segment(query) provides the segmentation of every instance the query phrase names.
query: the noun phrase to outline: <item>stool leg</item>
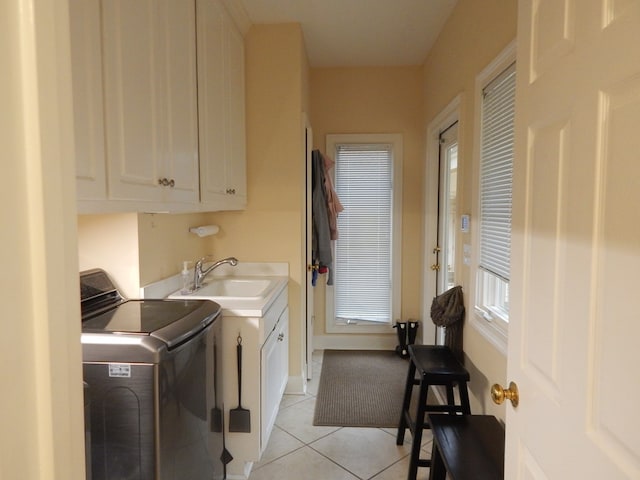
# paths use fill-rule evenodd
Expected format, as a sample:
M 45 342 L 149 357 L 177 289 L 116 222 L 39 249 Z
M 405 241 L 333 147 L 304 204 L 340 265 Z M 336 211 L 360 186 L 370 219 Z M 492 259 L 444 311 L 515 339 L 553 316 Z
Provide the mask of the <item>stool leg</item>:
M 449 408 L 448 413 L 451 414 L 455 414 L 455 398 L 454 394 L 453 385 L 452 383 L 447 383 L 445 387 L 446 387 L 447 399 L 447 404 Z
M 459 390 L 461 405 L 463 414 L 469 415 L 471 414 L 469 398 L 467 386 L 467 382 L 459 382 L 458 386 Z
M 414 384 L 414 380 L 416 368 L 414 363 L 410 359 L 402 407 L 401 416 L 399 421 L 396 444 L 401 446 L 404 442 L 405 431 L 408 425 L 407 422 L 407 417 L 409 414 L 410 403 Z
M 415 426 L 413 434 L 410 462 L 408 476 L 408 480 L 415 480 L 417 476 L 417 472 L 421 447 L 422 434 L 425 421 L 426 403 L 429 385 L 422 377 L 420 384 L 420 388 L 418 406 L 415 421 Z

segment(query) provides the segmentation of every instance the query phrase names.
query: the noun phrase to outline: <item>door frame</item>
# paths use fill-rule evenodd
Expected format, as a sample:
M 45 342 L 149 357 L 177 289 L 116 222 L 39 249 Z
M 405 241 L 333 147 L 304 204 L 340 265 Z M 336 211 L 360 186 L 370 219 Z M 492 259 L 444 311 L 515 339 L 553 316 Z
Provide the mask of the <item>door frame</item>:
M 311 267 L 312 263 L 312 177 L 311 173 L 312 167 L 313 133 L 309 118 L 307 114 L 303 112 L 302 119 L 303 143 L 305 151 L 305 166 L 304 173 L 305 177 L 304 202 L 305 206 L 303 228 L 304 228 L 303 237 L 305 241 L 304 255 L 302 264 L 305 271 L 302 277 L 306 279 L 305 289 L 303 289 L 304 295 L 305 315 L 304 366 L 303 370 L 307 380 L 311 380 L 313 371 L 313 344 L 315 311 L 314 302 L 314 289 L 312 283 L 312 279 L 313 271 Z
M 459 94 L 428 124 L 426 136 L 426 164 L 424 185 L 425 189 L 423 252 L 423 283 L 421 314 L 423 324 L 422 333 L 422 343 L 427 345 L 434 344 L 436 335 L 436 326 L 431 322 L 430 312 L 431 304 L 437 290 L 438 279 L 431 269 L 434 258 L 433 249 L 438 243 L 438 211 L 440 170 L 439 166 L 440 144 L 440 134 L 454 123 L 458 121 L 458 140 L 459 158 L 463 149 L 463 125 L 461 121 L 461 108 L 463 101 L 463 94 Z

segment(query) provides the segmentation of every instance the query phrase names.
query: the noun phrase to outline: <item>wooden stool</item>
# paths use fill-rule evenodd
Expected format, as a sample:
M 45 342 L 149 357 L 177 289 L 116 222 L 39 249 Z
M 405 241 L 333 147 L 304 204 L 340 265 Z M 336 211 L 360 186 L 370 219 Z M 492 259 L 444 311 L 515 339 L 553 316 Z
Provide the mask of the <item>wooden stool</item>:
M 409 428 L 413 436 L 408 477 L 408 480 L 416 480 L 417 467 L 427 467 L 431 466 L 431 459 L 419 459 L 423 428 L 430 428 L 429 423 L 424 421 L 427 412 L 442 412 L 452 414 L 470 414 L 470 409 L 467 384 L 470 378 L 469 373 L 455 357 L 452 351 L 446 346 L 409 345 L 408 349 L 409 353 L 409 365 L 401 415 L 396 440 L 397 445 L 403 445 L 406 428 Z M 427 396 L 430 385 L 440 385 L 446 387 L 447 397 L 447 405 L 427 404 Z M 414 385 L 420 385 L 415 422 L 412 421 L 409 409 Z M 454 386 L 458 387 L 460 402 L 456 404 L 454 393 Z M 416 370 L 418 375 L 416 379 Z

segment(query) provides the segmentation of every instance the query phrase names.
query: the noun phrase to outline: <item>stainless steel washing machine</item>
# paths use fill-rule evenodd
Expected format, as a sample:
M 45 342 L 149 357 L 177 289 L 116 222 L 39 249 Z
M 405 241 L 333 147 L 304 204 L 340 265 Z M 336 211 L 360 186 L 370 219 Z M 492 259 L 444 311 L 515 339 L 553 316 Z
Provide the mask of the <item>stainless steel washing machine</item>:
M 221 338 L 220 305 L 204 300 L 128 300 L 121 295 L 104 271 L 96 269 L 81 273 L 83 375 L 88 416 L 87 421 L 91 480 L 147 480 L 224 479 L 224 453 L 221 361 L 217 344 Z

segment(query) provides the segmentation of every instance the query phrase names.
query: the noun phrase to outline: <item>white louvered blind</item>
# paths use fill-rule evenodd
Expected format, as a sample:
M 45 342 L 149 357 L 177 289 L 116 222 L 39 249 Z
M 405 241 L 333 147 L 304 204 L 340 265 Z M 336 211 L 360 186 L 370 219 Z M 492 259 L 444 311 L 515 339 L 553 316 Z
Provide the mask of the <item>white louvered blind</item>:
M 480 267 L 508 282 L 510 273 L 512 189 L 515 98 L 515 64 L 512 64 L 483 89 L 482 110 L 480 193 Z
M 336 177 L 335 188 L 345 210 L 338 217 L 339 238 L 336 242 L 334 263 L 335 305 L 336 320 L 345 322 L 363 320 L 375 322 L 391 322 L 392 300 L 392 196 L 392 146 L 376 144 L 347 144 L 337 146 L 335 171 Z

